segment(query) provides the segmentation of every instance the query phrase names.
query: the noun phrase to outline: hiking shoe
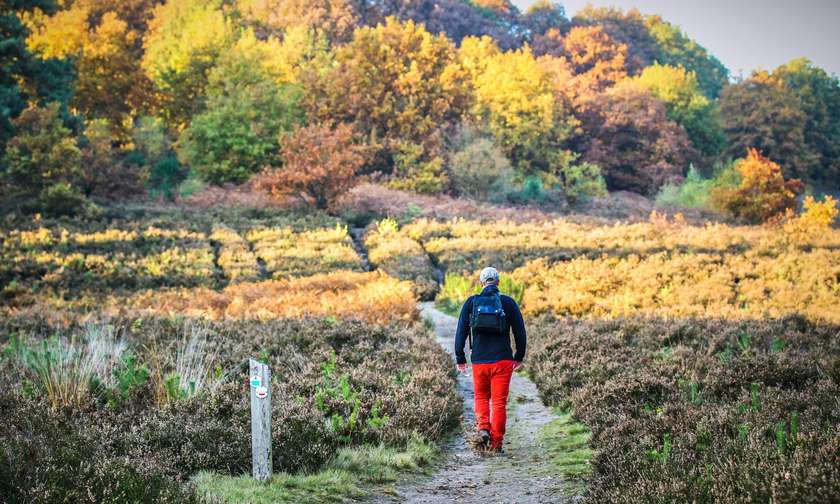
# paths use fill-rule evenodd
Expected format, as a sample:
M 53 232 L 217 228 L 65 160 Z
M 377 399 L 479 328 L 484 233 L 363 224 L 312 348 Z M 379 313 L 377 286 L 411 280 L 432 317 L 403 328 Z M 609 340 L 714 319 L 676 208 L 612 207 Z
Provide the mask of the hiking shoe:
M 485 447 L 489 446 L 490 439 L 490 435 L 489 431 L 485 429 L 481 429 L 478 434 L 479 436 L 480 446 Z

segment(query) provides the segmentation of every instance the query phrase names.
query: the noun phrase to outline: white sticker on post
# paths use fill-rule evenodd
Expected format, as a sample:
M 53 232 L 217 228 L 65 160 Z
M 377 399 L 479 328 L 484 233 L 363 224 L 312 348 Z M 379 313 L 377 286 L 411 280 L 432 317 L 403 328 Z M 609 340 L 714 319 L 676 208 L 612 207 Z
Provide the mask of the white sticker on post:
M 262 399 L 266 398 L 268 394 L 268 391 L 266 387 L 258 386 L 255 391 L 256 395 L 257 398 Z
M 253 388 L 257 388 L 261 386 L 262 385 L 262 381 L 261 376 L 257 375 L 255 375 L 250 377 L 250 386 Z

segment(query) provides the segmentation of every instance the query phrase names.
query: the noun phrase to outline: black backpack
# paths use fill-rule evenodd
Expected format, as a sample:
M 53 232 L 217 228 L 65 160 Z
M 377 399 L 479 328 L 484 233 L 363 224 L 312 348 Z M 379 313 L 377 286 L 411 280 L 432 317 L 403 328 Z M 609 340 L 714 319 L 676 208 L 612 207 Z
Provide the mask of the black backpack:
M 472 340 L 474 331 L 478 329 L 483 332 L 492 333 L 503 334 L 506 329 L 506 320 L 499 293 L 495 293 L 488 295 L 477 295 L 473 297 L 472 311 L 470 317 L 470 347 L 472 350 Z

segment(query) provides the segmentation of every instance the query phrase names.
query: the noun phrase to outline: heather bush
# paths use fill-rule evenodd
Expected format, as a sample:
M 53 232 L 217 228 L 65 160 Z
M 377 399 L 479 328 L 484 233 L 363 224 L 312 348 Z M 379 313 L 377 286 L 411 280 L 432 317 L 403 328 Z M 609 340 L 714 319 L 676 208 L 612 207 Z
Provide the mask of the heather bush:
M 547 401 L 567 407 L 594 432 L 590 442 L 595 450 L 587 499 L 592 502 L 741 502 L 746 501 L 827 502 L 840 490 L 840 472 L 836 463 L 839 419 L 835 405 L 840 385 L 836 371 L 840 350 L 836 336 L 837 326 L 812 324 L 799 316 L 778 320 L 750 320 L 633 318 L 591 321 L 543 317 L 529 323 L 529 349 L 532 376 Z

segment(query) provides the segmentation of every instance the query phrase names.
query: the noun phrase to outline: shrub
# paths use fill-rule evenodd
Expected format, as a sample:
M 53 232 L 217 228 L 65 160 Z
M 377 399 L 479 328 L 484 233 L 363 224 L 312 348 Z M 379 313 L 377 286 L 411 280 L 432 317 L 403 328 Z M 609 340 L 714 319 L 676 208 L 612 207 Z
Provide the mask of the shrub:
M 795 237 L 801 242 L 807 242 L 809 235 L 826 232 L 835 222 L 840 211 L 837 207 L 837 203 L 832 196 L 826 194 L 823 201 L 819 202 L 811 196 L 806 196 L 803 205 L 803 210 L 801 214 L 794 217 L 793 210 L 788 210 L 786 222 L 784 222 L 783 228 L 786 233 Z
M 802 184 L 798 179 L 784 180 L 780 166 L 762 155 L 755 149 L 749 149 L 747 157 L 736 162 L 735 167 L 740 176 L 740 184 L 733 188 L 721 187 L 712 192 L 712 198 L 716 205 L 737 218 L 742 218 L 751 222 L 764 222 L 783 213 L 796 205 L 796 194 L 802 189 Z
M 573 202 L 584 202 L 594 197 L 606 196 L 608 194 L 605 181 L 601 173 L 600 167 L 594 164 L 584 162 L 576 165 L 570 165 L 562 169 L 562 184 L 565 196 Z
M 531 203 L 542 204 L 549 200 L 549 196 L 543 186 L 542 180 L 537 175 L 533 175 L 526 178 L 520 189 L 514 189 L 508 192 L 506 196 L 508 202 L 526 204 Z
M 188 170 L 180 164 L 175 156 L 169 155 L 153 163 L 147 183 L 147 187 L 152 196 L 160 195 L 170 200 L 174 200 L 176 195 L 176 190 L 180 184 L 186 180 L 188 174 Z
M 6 197 L 27 202 L 37 201 L 40 196 L 47 196 L 53 191 L 66 193 L 77 190 L 73 189 L 80 179 L 81 173 L 81 152 L 72 133 L 62 122 L 58 103 L 53 103 L 45 107 L 31 106 L 22 112 L 13 122 L 17 134 L 8 141 L 2 163 L 5 169 L 2 175 L 3 180 L 12 190 Z
M 82 211 L 88 201 L 79 190 L 67 183 L 63 182 L 59 182 L 43 188 L 38 198 L 41 207 L 46 214 L 54 216 L 74 216 Z
M 670 206 L 686 208 L 708 208 L 710 203 L 710 192 L 715 186 L 715 179 L 705 179 L 698 170 L 692 164 L 685 178 L 680 184 L 668 183 L 662 186 L 656 197 L 656 204 L 662 206 Z
M 477 138 L 464 146 L 450 156 L 449 163 L 450 176 L 455 189 L 460 193 L 474 198 L 485 199 L 492 193 L 504 192 L 504 186 L 510 183 L 513 176 L 513 172 L 510 161 L 506 158 L 502 152 L 491 140 L 484 138 Z
M 319 209 L 332 208 L 339 196 L 343 194 L 357 182 L 356 174 L 365 162 L 364 150 L 353 142 L 354 135 L 350 125 L 340 125 L 334 128 L 326 124 L 315 124 L 304 127 L 298 127 L 284 141 L 282 152 L 283 166 L 267 168 L 257 181 L 257 186 L 277 196 L 297 196 L 306 203 Z
M 441 192 L 448 183 L 448 177 L 444 169 L 443 160 L 439 157 L 426 154 L 422 145 L 400 142 L 393 153 L 394 170 L 394 176 L 389 182 L 390 186 L 397 189 L 409 190 L 421 193 L 435 194 Z
M 803 204 L 804 208 L 802 213 L 799 217 L 802 224 L 815 230 L 825 230 L 831 227 L 836 221 L 840 210 L 838 209 L 836 200 L 831 195 L 826 195 L 820 203 L 811 196 L 806 197 Z

